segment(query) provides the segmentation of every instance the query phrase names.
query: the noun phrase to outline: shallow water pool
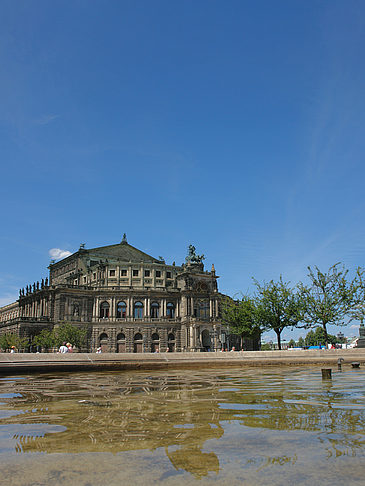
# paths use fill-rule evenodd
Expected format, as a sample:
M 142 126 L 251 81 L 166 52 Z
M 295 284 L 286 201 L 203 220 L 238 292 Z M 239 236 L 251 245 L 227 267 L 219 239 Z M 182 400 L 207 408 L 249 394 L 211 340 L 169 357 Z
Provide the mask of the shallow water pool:
M 170 485 L 192 484 L 263 485 L 303 484 L 340 485 L 364 485 L 365 421 L 365 373 L 361 370 L 333 371 L 332 381 L 322 381 L 320 368 L 279 368 L 270 367 L 191 371 L 69 373 L 0 378 L 0 473 L 4 484 L 37 486 L 54 484 L 73 486 L 165 484 Z

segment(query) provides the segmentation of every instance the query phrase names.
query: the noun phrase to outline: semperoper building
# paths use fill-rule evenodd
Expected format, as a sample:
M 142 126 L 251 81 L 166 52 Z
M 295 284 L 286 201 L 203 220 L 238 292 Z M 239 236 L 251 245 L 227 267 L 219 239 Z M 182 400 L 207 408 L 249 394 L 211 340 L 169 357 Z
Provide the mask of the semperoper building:
M 226 333 L 219 316 L 219 295 L 214 265 L 210 271 L 204 270 L 203 257 L 195 254 L 195 249 L 191 244 L 184 265 L 166 264 L 161 257 L 155 258 L 130 245 L 124 235 L 120 243 L 87 250 L 82 244 L 77 252 L 57 262 L 52 261 L 49 267 L 49 277 L 20 290 L 18 301 L 0 309 L 0 333 L 13 332 L 28 337 L 30 346 L 35 335 L 45 328 L 51 328 L 64 322 L 70 322 L 76 325 L 87 325 L 89 330 L 87 351 L 95 351 L 100 346 L 103 352 L 212 351 L 220 350 L 226 341 Z

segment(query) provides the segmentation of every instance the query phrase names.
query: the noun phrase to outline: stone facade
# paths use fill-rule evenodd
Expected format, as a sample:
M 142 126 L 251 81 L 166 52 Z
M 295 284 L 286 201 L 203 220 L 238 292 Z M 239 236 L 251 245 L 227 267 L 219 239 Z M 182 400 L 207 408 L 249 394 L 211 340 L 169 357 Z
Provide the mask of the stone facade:
M 77 325 L 87 325 L 89 330 L 88 351 L 95 351 L 100 346 L 104 352 L 207 351 L 219 351 L 226 340 L 225 331 L 219 316 L 219 295 L 214 265 L 210 271 L 206 271 L 202 262 L 203 256 L 195 255 L 195 247 L 189 247 L 190 252 L 185 263 L 180 266 L 166 264 L 163 259 L 150 256 L 127 243 L 125 236 L 121 243 L 87 250 L 82 244 L 78 251 L 63 260 L 50 263 L 48 278 L 22 289 L 17 302 L 0 309 L 0 332 L 13 332 L 29 337 L 30 343 L 35 335 L 43 328 L 51 328 L 63 322 L 71 322 Z

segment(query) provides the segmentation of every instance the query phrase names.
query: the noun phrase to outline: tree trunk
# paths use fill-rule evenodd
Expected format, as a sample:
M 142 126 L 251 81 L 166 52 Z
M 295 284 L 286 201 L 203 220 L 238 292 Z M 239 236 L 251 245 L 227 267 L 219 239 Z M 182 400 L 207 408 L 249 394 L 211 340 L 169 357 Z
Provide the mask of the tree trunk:
M 325 344 L 327 349 L 328 347 L 328 336 L 327 332 L 326 325 L 327 324 L 323 323 L 323 327 L 325 339 Z
M 277 338 L 278 350 L 281 350 L 281 332 L 277 331 L 275 331 L 277 335 Z

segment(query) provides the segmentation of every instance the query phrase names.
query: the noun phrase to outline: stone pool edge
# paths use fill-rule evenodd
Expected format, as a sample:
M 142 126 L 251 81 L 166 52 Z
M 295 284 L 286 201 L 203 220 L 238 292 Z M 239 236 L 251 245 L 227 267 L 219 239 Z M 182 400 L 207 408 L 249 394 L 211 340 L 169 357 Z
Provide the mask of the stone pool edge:
M 0 375 L 7 375 L 17 373 L 28 373 L 73 371 L 132 370 L 194 369 L 205 368 L 217 368 L 246 366 L 250 367 L 269 366 L 324 365 L 332 366 L 337 365 L 338 359 L 343 358 L 343 368 L 350 367 L 352 362 L 359 362 L 361 367 L 365 365 L 365 349 L 361 349 L 356 349 L 275 351 L 262 351 L 215 353 L 161 353 L 157 354 L 147 353 L 140 354 L 122 353 L 118 354 L 112 353 L 97 354 L 89 353 L 72 353 L 68 354 L 46 353 L 33 354 L 23 353 L 0 353 Z

